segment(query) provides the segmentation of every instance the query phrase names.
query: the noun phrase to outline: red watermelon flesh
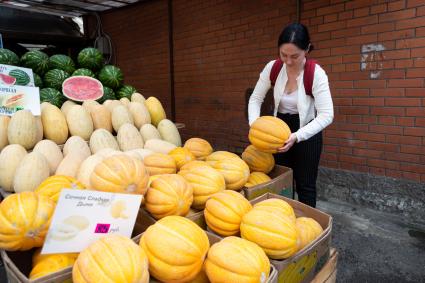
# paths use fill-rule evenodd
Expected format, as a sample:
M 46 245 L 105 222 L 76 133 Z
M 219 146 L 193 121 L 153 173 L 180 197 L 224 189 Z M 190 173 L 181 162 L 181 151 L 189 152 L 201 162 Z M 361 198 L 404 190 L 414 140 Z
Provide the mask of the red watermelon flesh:
M 16 78 L 5 74 L 0 74 L 0 83 L 2 83 L 8 85 L 14 85 L 16 81 Z
M 103 87 L 101 82 L 96 79 L 86 76 L 75 76 L 67 79 L 63 82 L 62 87 L 62 91 L 65 96 L 70 99 L 74 101 L 96 100 L 103 96 Z

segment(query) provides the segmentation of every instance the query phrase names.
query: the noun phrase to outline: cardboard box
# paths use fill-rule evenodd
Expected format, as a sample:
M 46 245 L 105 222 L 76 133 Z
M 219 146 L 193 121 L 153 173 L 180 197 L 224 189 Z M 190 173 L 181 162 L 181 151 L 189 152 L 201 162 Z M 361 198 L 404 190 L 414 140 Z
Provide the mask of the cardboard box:
M 288 167 L 277 165 L 276 164 L 272 171 L 268 174 L 272 179 L 271 181 L 264 183 L 248 188 L 244 187 L 243 189 L 245 197 L 249 200 L 256 198 L 266 193 L 272 193 L 285 196 L 292 199 L 293 185 L 293 170 Z
M 32 268 L 32 256 L 35 250 L 34 248 L 33 250 L 25 251 L 7 252 L 3 250 L 0 251 L 1 256 L 5 265 L 6 273 L 10 283 L 62 283 L 72 278 L 72 266 L 35 280 L 29 280 L 28 277 Z M 138 238 L 148 227 L 157 221 L 149 215 L 144 209 L 140 209 L 138 214 L 132 234 L 132 239 Z
M 321 211 L 294 200 L 275 194 L 268 193 L 250 201 L 254 204 L 267 199 L 274 198 L 282 199 L 289 203 L 292 206 L 297 217 L 306 216 L 314 219 L 323 227 L 323 232 L 317 239 L 288 259 L 282 260 L 275 260 L 271 259 L 271 263 L 275 266 L 278 272 L 278 282 L 310 282 L 319 271 L 329 258 L 329 254 L 331 242 L 332 220 L 331 216 Z

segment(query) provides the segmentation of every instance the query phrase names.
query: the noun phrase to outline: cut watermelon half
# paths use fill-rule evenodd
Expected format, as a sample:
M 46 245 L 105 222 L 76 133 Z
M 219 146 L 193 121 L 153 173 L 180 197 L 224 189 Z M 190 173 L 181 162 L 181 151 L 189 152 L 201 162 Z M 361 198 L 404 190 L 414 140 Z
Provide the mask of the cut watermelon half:
M 86 76 L 75 76 L 67 79 L 63 82 L 62 87 L 62 91 L 64 96 L 74 101 L 78 101 L 82 102 L 88 100 L 95 100 L 101 98 L 103 95 L 103 86 L 101 82 L 96 79 Z
M 5 74 L 0 74 L 0 83 L 7 85 L 14 85 L 16 81 L 16 78 Z

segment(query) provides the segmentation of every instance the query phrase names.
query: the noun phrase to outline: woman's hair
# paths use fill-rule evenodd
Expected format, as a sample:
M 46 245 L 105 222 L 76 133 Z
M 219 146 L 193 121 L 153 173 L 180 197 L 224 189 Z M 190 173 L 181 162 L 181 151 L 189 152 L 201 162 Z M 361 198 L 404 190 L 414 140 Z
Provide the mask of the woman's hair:
M 292 23 L 287 26 L 284 29 L 281 33 L 278 39 L 278 47 L 279 47 L 283 44 L 287 43 L 291 43 L 295 45 L 299 48 L 308 52 L 312 51 L 313 50 L 313 46 L 310 41 L 310 38 L 308 30 L 303 24 L 299 23 Z

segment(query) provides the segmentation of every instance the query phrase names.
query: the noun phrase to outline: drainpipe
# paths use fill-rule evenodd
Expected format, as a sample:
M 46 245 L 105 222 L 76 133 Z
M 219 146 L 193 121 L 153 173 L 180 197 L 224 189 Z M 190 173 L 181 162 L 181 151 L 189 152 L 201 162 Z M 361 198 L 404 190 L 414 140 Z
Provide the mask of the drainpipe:
M 174 60 L 173 39 L 173 25 L 172 0 L 168 0 L 168 17 L 169 25 L 168 23 L 169 41 L 169 65 L 170 85 L 171 107 L 171 119 L 174 123 L 176 118 L 175 107 L 175 102 L 174 81 Z

